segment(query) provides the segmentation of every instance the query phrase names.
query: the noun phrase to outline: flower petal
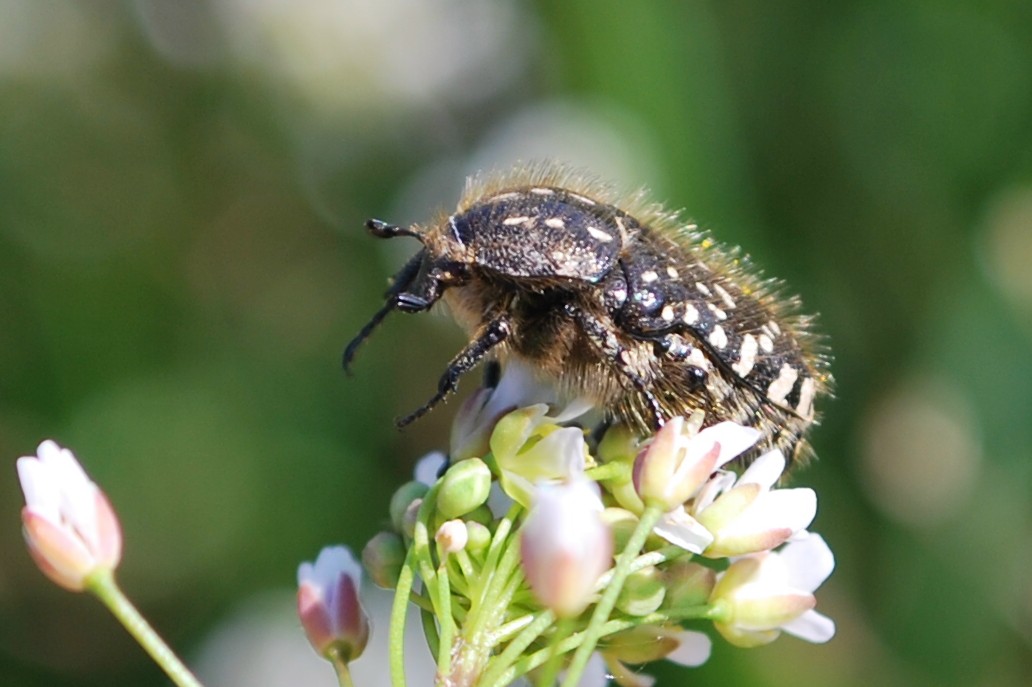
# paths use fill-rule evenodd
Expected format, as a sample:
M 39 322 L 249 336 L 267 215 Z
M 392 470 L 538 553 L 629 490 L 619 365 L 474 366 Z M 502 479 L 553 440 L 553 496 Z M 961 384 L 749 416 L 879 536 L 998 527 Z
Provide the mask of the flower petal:
M 783 630 L 801 639 L 814 643 L 824 643 L 828 641 L 834 636 L 836 629 L 834 621 L 813 609 L 804 613 L 798 618 L 782 625 Z
M 677 508 L 664 515 L 653 531 L 667 541 L 692 553 L 702 553 L 713 541 L 713 535 L 682 508 Z
M 788 572 L 789 582 L 794 587 L 811 592 L 817 589 L 832 573 L 835 565 L 834 556 L 824 539 L 818 534 L 810 533 L 805 539 L 791 542 L 778 552 L 779 557 L 784 563 Z
M 697 667 L 703 665 L 708 659 L 712 650 L 712 641 L 709 636 L 703 633 L 685 630 L 676 634 L 680 644 L 675 650 L 666 656 L 667 660 L 689 667 Z

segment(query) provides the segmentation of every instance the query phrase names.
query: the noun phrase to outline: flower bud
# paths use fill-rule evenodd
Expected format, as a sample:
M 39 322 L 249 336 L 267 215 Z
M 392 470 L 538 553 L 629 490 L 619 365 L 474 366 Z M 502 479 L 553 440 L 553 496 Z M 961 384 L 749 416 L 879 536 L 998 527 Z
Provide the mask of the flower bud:
M 336 656 L 348 663 L 361 655 L 367 643 L 369 634 L 369 621 L 359 599 L 359 588 L 361 580 L 361 569 L 346 546 L 324 547 L 314 563 L 303 562 L 298 568 L 298 613 L 307 637 L 318 654 L 332 661 Z
M 633 478 L 636 490 L 645 502 L 657 505 L 668 511 L 682 505 L 697 492 L 714 471 L 753 445 L 760 436 L 759 431 L 730 422 L 723 422 L 697 432 L 692 430 L 701 420 L 698 412 L 688 421 L 680 417 L 671 419 L 658 431 L 649 444 L 635 459 Z
M 584 610 L 594 596 L 598 578 L 610 567 L 612 560 L 612 534 L 601 518 L 603 508 L 595 483 L 581 476 L 556 484 L 541 484 L 534 490 L 533 503 L 521 532 L 521 558 L 526 579 L 538 599 L 562 618 L 575 616 Z
M 663 571 L 667 592 L 663 607 L 670 609 L 677 609 L 697 607 L 706 604 L 715 585 L 716 575 L 712 569 L 687 560 L 677 560 Z
M 644 616 L 657 610 L 663 602 L 666 592 L 664 581 L 658 571 L 653 567 L 648 567 L 636 571 L 627 576 L 615 606 L 621 611 L 632 616 Z
M 451 554 L 456 553 L 462 550 L 466 547 L 468 540 L 468 532 L 465 524 L 462 520 L 454 519 L 446 522 L 442 524 L 435 534 L 435 539 L 442 553 Z
M 364 548 L 362 554 L 362 562 L 374 583 L 384 589 L 395 589 L 406 555 L 406 549 L 401 536 L 394 532 L 380 532 L 370 539 Z
M 107 498 L 87 476 L 71 452 L 48 439 L 39 445 L 36 456 L 20 457 L 16 466 L 27 505 L 22 510 L 23 532 L 31 554 L 41 571 L 57 584 L 71 591 L 83 591 L 93 573 L 114 570 L 120 561 L 122 542 L 120 525 Z
M 674 630 L 656 625 L 640 625 L 616 634 L 606 640 L 604 652 L 608 656 L 630 664 L 643 664 L 662 659 L 677 648 L 678 644 Z
M 486 502 L 490 491 L 492 476 L 489 467 L 479 458 L 472 458 L 458 462 L 451 466 L 442 478 L 440 490 L 437 497 L 437 510 L 444 518 L 453 519 L 466 515 Z
M 389 507 L 390 521 L 397 532 L 404 532 L 404 520 L 406 512 L 414 501 L 422 499 L 429 490 L 427 485 L 418 481 L 410 481 L 400 486 L 392 496 Z
M 604 509 L 602 516 L 603 520 L 610 529 L 613 535 L 614 543 L 614 550 L 621 551 L 626 548 L 627 544 L 638 524 L 639 520 L 635 514 L 622 508 L 612 507 Z
M 492 539 L 492 533 L 487 527 L 479 522 L 466 520 L 465 524 L 467 531 L 468 542 L 465 548 L 472 553 L 477 553 L 486 550 Z

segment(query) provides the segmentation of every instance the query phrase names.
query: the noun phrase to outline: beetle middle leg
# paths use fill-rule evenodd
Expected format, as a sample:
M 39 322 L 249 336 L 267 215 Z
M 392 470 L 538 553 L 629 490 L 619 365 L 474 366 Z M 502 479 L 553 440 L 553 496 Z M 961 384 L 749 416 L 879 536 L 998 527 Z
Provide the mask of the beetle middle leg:
M 621 345 L 614 333 L 599 319 L 572 304 L 565 304 L 564 308 L 567 315 L 576 321 L 590 342 L 630 383 L 645 402 L 652 414 L 653 425 L 656 430 L 665 423 L 664 415 L 658 400 L 649 388 L 646 382 L 632 367 L 629 362 L 629 351 Z

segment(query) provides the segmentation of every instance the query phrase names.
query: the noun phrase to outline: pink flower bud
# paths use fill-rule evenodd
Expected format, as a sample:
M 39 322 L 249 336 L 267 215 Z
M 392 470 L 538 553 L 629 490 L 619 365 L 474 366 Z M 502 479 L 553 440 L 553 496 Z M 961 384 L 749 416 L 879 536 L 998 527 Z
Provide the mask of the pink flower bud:
M 338 656 L 346 662 L 354 660 L 363 652 L 369 637 L 369 620 L 359 600 L 359 589 L 361 581 L 361 569 L 350 550 L 342 546 L 322 548 L 314 564 L 304 562 L 298 568 L 298 613 L 308 639 L 318 653 L 327 658 Z
M 533 502 L 521 534 L 521 551 L 523 568 L 528 582 L 538 599 L 559 616 L 575 616 L 584 610 L 592 599 L 598 579 L 611 566 L 613 546 L 612 534 L 602 519 L 603 506 L 595 484 L 581 475 L 559 484 L 542 484 L 535 488 Z
M 72 591 L 83 591 L 91 574 L 102 571 L 113 571 L 120 561 L 122 542 L 120 525 L 107 498 L 87 476 L 71 452 L 48 439 L 39 445 L 36 456 L 20 457 L 17 462 L 17 468 L 26 503 L 22 511 L 23 532 L 31 554 L 39 567 L 53 582 Z
M 682 505 L 696 493 L 714 471 L 753 445 L 761 434 L 757 430 L 726 421 L 697 432 L 701 417 L 693 417 L 690 423 L 680 416 L 670 420 L 657 432 L 648 446 L 636 457 L 633 477 L 636 490 L 645 502 L 656 504 L 669 511 Z

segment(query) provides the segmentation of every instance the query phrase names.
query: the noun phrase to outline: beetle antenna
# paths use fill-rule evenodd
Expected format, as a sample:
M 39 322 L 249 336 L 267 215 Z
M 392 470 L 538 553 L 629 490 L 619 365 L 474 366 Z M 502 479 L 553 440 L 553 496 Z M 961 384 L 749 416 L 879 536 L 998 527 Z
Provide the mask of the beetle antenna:
M 420 233 L 412 228 L 398 226 L 376 219 L 369 219 L 366 223 L 366 227 L 370 233 L 379 238 L 394 238 L 400 236 L 408 236 L 420 238 Z

